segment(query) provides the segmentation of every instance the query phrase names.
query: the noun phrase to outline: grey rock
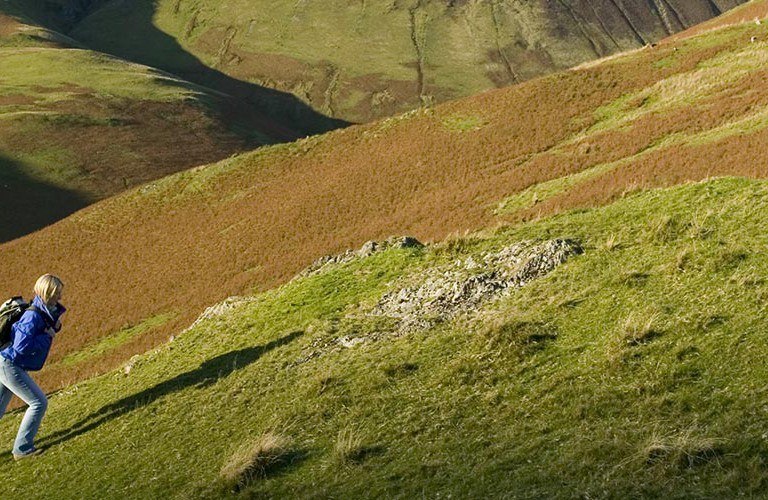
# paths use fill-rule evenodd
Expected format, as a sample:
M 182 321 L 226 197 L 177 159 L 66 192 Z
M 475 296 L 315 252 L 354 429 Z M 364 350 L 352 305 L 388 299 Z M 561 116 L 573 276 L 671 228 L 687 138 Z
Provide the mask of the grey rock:
M 508 246 L 497 252 L 481 255 L 482 264 L 471 256 L 447 267 L 430 270 L 413 284 L 385 294 L 368 314 L 375 316 L 386 316 L 400 319 L 400 333 L 423 329 L 433 324 L 451 319 L 461 313 L 473 310 L 488 301 L 497 298 L 534 280 L 547 274 L 574 255 L 582 253 L 582 249 L 575 241 L 558 239 L 539 243 L 525 241 Z
M 328 353 L 335 352 L 367 342 L 405 335 L 413 332 L 427 330 L 442 322 L 449 321 L 460 314 L 471 313 L 491 301 L 499 298 L 550 272 L 573 256 L 584 252 L 577 242 L 564 239 L 555 239 L 543 242 L 523 241 L 507 246 L 497 251 L 459 259 L 445 266 L 435 267 L 417 275 L 408 277 L 407 285 L 398 287 L 382 296 L 373 307 L 348 316 L 343 321 L 354 323 L 392 318 L 391 327 L 374 329 L 364 334 L 356 333 L 352 335 L 338 331 L 338 325 L 328 325 L 328 335 L 317 338 L 304 352 L 296 364 L 300 364 Z M 367 243 L 361 250 L 375 251 L 376 246 Z
M 222 316 L 244 304 L 256 302 L 259 298 L 253 297 L 232 296 L 221 302 L 207 308 L 203 312 L 190 326 L 185 329 L 183 333 L 190 330 L 202 322 L 214 318 Z
M 323 256 L 318 259 L 296 276 L 299 277 L 307 277 L 318 273 L 329 265 L 336 265 L 343 264 L 379 253 L 389 249 L 416 248 L 425 246 L 415 238 L 408 236 L 401 236 L 399 237 L 391 237 L 383 241 L 367 241 L 359 250 L 348 250 L 340 254 Z

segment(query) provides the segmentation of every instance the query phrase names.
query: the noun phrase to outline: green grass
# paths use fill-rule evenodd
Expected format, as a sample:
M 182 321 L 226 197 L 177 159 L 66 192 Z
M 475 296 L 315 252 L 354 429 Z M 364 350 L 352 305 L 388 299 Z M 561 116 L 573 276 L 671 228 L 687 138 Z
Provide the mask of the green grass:
M 3 492 L 17 496 L 96 497 L 217 497 L 232 494 L 218 472 L 257 436 L 272 433 L 290 439 L 293 454 L 278 469 L 245 485 L 241 494 L 252 497 L 326 497 L 505 496 L 558 498 L 663 496 L 709 498 L 767 494 L 765 420 L 768 339 L 765 335 L 768 261 L 763 250 L 768 242 L 768 183 L 741 179 L 723 179 L 634 195 L 604 208 L 575 212 L 424 250 L 392 250 L 289 283 L 220 318 L 209 320 L 135 362 L 129 376 L 119 371 L 76 385 L 53 397 L 40 436 L 42 446 L 67 436 L 40 458 L 0 470 Z M 525 239 L 568 237 L 579 239 L 587 250 L 546 277 L 473 314 L 420 333 L 361 345 L 295 364 L 320 339 L 335 335 L 332 324 L 355 325 L 355 313 L 403 280 L 413 279 L 426 268 Z M 0 440 L 9 447 L 21 416 L 17 413 L 0 420 Z
M 192 0 L 187 2 L 141 0 L 127 5 L 112 1 L 78 24 L 71 34 L 91 47 L 187 76 L 193 74 L 195 67 L 201 63 L 252 83 L 289 91 L 318 111 L 356 122 L 483 91 L 519 79 L 527 79 L 593 59 L 595 54 L 588 40 L 573 33 L 559 30 L 555 27 L 567 21 L 550 11 L 523 4 L 511 9 L 494 7 L 491 3 L 452 6 L 439 2 L 397 2 L 374 0 L 353 3 L 333 0 L 320 4 L 282 0 L 269 2 Z M 623 51 L 636 44 L 629 36 L 620 44 Z M 640 28 L 650 36 L 658 36 L 649 25 Z M 329 72 L 336 75 L 337 86 L 330 85 Z M 375 102 L 382 97 L 390 100 L 380 108 Z M 417 83 L 419 65 L 423 75 L 423 86 Z M 597 22 L 588 29 L 604 32 Z
M 174 317 L 174 314 L 167 313 L 157 315 L 147 319 L 136 325 L 132 326 L 128 326 L 109 336 L 102 338 L 97 342 L 67 356 L 56 364 L 65 366 L 74 365 L 88 361 L 103 355 L 125 343 L 155 328 L 161 326 Z
M 152 69 L 87 50 L 48 48 L 0 48 L 0 65 L 4 70 L 0 80 L 0 96 L 22 96 L 34 100 L 28 103 L 0 106 L 0 126 L 4 128 L 0 141 L 0 151 L 19 165 L 18 174 L 59 187 L 70 189 L 76 188 L 93 199 L 100 194 L 89 191 L 89 174 L 83 171 L 78 145 L 57 143 L 56 134 L 60 131 L 68 131 L 74 128 L 99 127 L 106 129 L 125 125 L 124 119 L 118 118 L 123 107 L 132 100 L 139 102 L 180 102 L 194 100 L 204 106 L 212 101 L 211 96 L 195 85 L 174 78 Z M 21 137 L 38 139 L 26 141 L 23 145 L 11 138 L 6 138 L 6 134 L 17 134 Z M 76 112 L 66 111 L 74 107 Z
M 38 149 L 28 153 L 19 153 L 8 156 L 17 163 L 24 166 L 24 171 L 6 171 L 1 174 L 4 179 L 20 181 L 27 179 L 32 179 L 49 183 L 54 186 L 65 187 L 88 174 L 79 169 L 77 159 L 71 151 L 61 148 L 49 147 Z
M 47 45 L 45 41 L 35 36 L 27 34 L 17 34 L 13 36 L 4 38 L 0 38 L 0 48 L 5 48 L 12 47 L 16 48 L 23 47 L 32 47 L 36 46 L 43 47 Z
M 594 166 L 575 174 L 536 184 L 500 202 L 494 211 L 494 215 L 508 215 L 529 208 L 549 198 L 556 196 L 581 183 L 594 178 L 630 161 L 635 160 L 636 156 L 613 162 Z
M 142 100 L 172 101 L 187 98 L 200 97 L 203 93 L 199 87 L 164 74 L 150 68 L 130 63 L 99 53 L 81 49 L 28 48 L 22 49 L 0 48 L 0 62 L 4 69 L 1 81 L 0 95 L 22 94 L 33 96 L 44 102 L 53 102 L 70 98 L 76 89 L 85 90 L 101 97 L 120 97 Z M 74 90 L 66 86 L 76 86 Z
M 442 124 L 448 130 L 456 132 L 466 132 L 480 129 L 487 124 L 487 121 L 481 117 L 475 116 L 453 115 L 443 119 Z

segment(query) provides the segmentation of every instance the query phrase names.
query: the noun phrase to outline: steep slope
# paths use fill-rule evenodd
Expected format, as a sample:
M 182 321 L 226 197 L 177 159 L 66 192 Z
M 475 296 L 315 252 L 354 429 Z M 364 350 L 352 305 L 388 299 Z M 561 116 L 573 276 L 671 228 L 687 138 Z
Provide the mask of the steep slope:
M 764 151 L 768 110 L 766 26 L 749 23 L 663 44 L 574 70 L 379 122 L 268 148 L 169 177 L 89 208 L 37 234 L 0 246 L 8 270 L 0 286 L 2 295 L 26 291 L 42 271 L 58 272 L 67 283 L 71 316 L 52 356 L 55 362 L 88 346 L 100 356 L 51 366 L 41 375 L 48 389 L 106 369 L 162 341 L 186 325 L 211 301 L 280 284 L 320 255 L 360 246 L 363 241 L 407 232 L 424 241 L 439 240 L 450 234 L 610 202 L 629 192 L 724 174 L 763 177 L 768 171 Z
M 228 312 L 204 321 L 169 344 L 133 360 L 128 368 L 76 385 L 52 396 L 39 443 L 48 449 L 42 457 L 0 469 L 0 494 L 17 497 L 94 498 L 413 498 L 418 496 L 472 498 L 725 498 L 766 496 L 765 382 L 768 347 L 765 310 L 768 185 L 763 181 L 723 179 L 635 195 L 604 208 L 581 211 L 427 249 L 392 249 L 314 274 L 231 306 Z M 403 334 L 391 333 L 397 318 L 371 317 L 369 312 L 391 292 L 428 281 L 434 272 L 460 265 L 479 273 L 488 255 L 525 240 L 542 241 L 566 236 L 581 242 L 584 250 L 546 275 L 454 319 Z M 238 471 L 238 449 L 260 442 L 264 432 L 291 438 L 272 463 L 259 461 L 236 489 L 221 478 L 221 469 Z M 9 447 L 21 415 L 0 420 L 0 444 Z
M 5 6 L 0 6 L 0 242 L 29 233 L 65 216 L 93 201 L 107 197 L 129 188 L 199 164 L 215 161 L 236 152 L 295 136 L 269 124 L 260 124 L 239 112 L 227 96 L 182 80 L 160 71 L 81 48 L 77 43 L 59 33 L 36 26 L 23 17 L 9 15 L 15 11 Z
M 740 0 L 622 0 L 529 2 L 520 0 L 466 1 L 422 0 L 311 1 L 173 0 L 126 2 L 116 0 L 109 2 L 63 2 L 75 27 L 69 34 L 92 47 L 176 73 L 193 81 L 220 89 L 221 74 L 293 94 L 319 112 L 353 122 L 365 122 L 426 104 L 441 102 L 528 79 L 603 56 L 641 46 L 708 19 L 744 2 Z M 271 99 L 254 94 L 257 99 L 269 106 Z

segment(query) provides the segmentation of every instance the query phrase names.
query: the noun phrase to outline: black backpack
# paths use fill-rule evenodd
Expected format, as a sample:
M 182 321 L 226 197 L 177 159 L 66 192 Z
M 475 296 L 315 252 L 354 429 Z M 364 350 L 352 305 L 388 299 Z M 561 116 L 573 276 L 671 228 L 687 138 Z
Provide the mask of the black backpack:
M 0 305 L 0 347 L 4 347 L 12 341 L 12 325 L 19 320 L 24 312 L 29 308 L 29 305 L 22 297 L 18 296 L 10 299 Z

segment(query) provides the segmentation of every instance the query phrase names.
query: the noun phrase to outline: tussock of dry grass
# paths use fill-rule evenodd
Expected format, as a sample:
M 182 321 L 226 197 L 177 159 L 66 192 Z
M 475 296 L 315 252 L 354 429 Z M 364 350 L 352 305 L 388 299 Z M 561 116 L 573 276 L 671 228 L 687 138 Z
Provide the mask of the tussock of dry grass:
M 692 259 L 693 251 L 691 248 L 684 248 L 676 254 L 673 266 L 674 270 L 679 271 L 684 271 L 687 267 Z
M 361 463 L 370 457 L 383 453 L 385 451 L 384 447 L 377 445 L 372 446 L 365 443 L 363 436 L 356 430 L 348 427 L 341 430 L 338 434 L 333 447 L 333 457 L 337 464 L 344 465 L 353 465 Z
M 341 431 L 338 435 L 333 450 L 335 459 L 341 463 L 353 463 L 359 461 L 365 453 L 365 449 L 362 438 L 355 430 L 347 428 Z
M 618 364 L 625 362 L 630 358 L 638 356 L 637 347 L 647 343 L 662 335 L 662 330 L 660 326 L 660 313 L 653 311 L 636 311 L 631 313 L 622 321 L 618 325 L 618 331 L 607 344 L 607 358 L 611 363 Z
M 687 429 L 678 435 L 670 438 L 655 436 L 651 438 L 641 453 L 645 460 L 646 465 L 651 466 L 663 465 L 677 467 L 681 469 L 690 468 L 712 462 L 717 462 L 718 458 L 724 453 L 722 440 L 715 439 L 698 436 L 694 430 Z
M 729 281 L 736 284 L 740 287 L 748 287 L 750 288 L 757 287 L 765 283 L 765 277 L 760 274 L 754 267 L 743 269 L 741 269 L 735 272 L 729 279 Z
M 626 318 L 621 326 L 622 339 L 626 345 L 634 346 L 647 342 L 661 334 L 659 324 L 660 314 L 653 312 L 646 312 L 642 313 L 632 313 Z
M 648 241 L 655 241 L 661 243 L 667 243 L 677 238 L 679 231 L 679 225 L 677 221 L 668 215 L 663 215 L 653 220 L 649 226 L 647 235 Z
M 688 226 L 688 236 L 693 239 L 704 239 L 708 237 L 712 234 L 712 230 L 710 226 L 710 220 L 714 214 L 713 210 L 708 210 L 703 213 L 697 212 L 692 216 Z
M 611 234 L 601 243 L 599 248 L 606 251 L 611 251 L 616 249 L 620 249 L 623 245 L 620 237 L 614 233 Z
M 479 334 L 486 344 L 487 348 L 494 350 L 508 350 L 517 351 L 519 355 L 524 356 L 529 355 L 546 347 L 548 343 L 556 340 L 558 336 L 557 326 L 541 321 L 516 318 L 490 317 L 486 316 L 483 320 L 485 324 L 480 330 Z
M 266 477 L 273 469 L 287 463 L 291 454 L 292 439 L 284 435 L 267 432 L 255 440 L 242 446 L 229 458 L 220 471 L 220 476 L 227 483 L 239 489 L 254 480 Z

